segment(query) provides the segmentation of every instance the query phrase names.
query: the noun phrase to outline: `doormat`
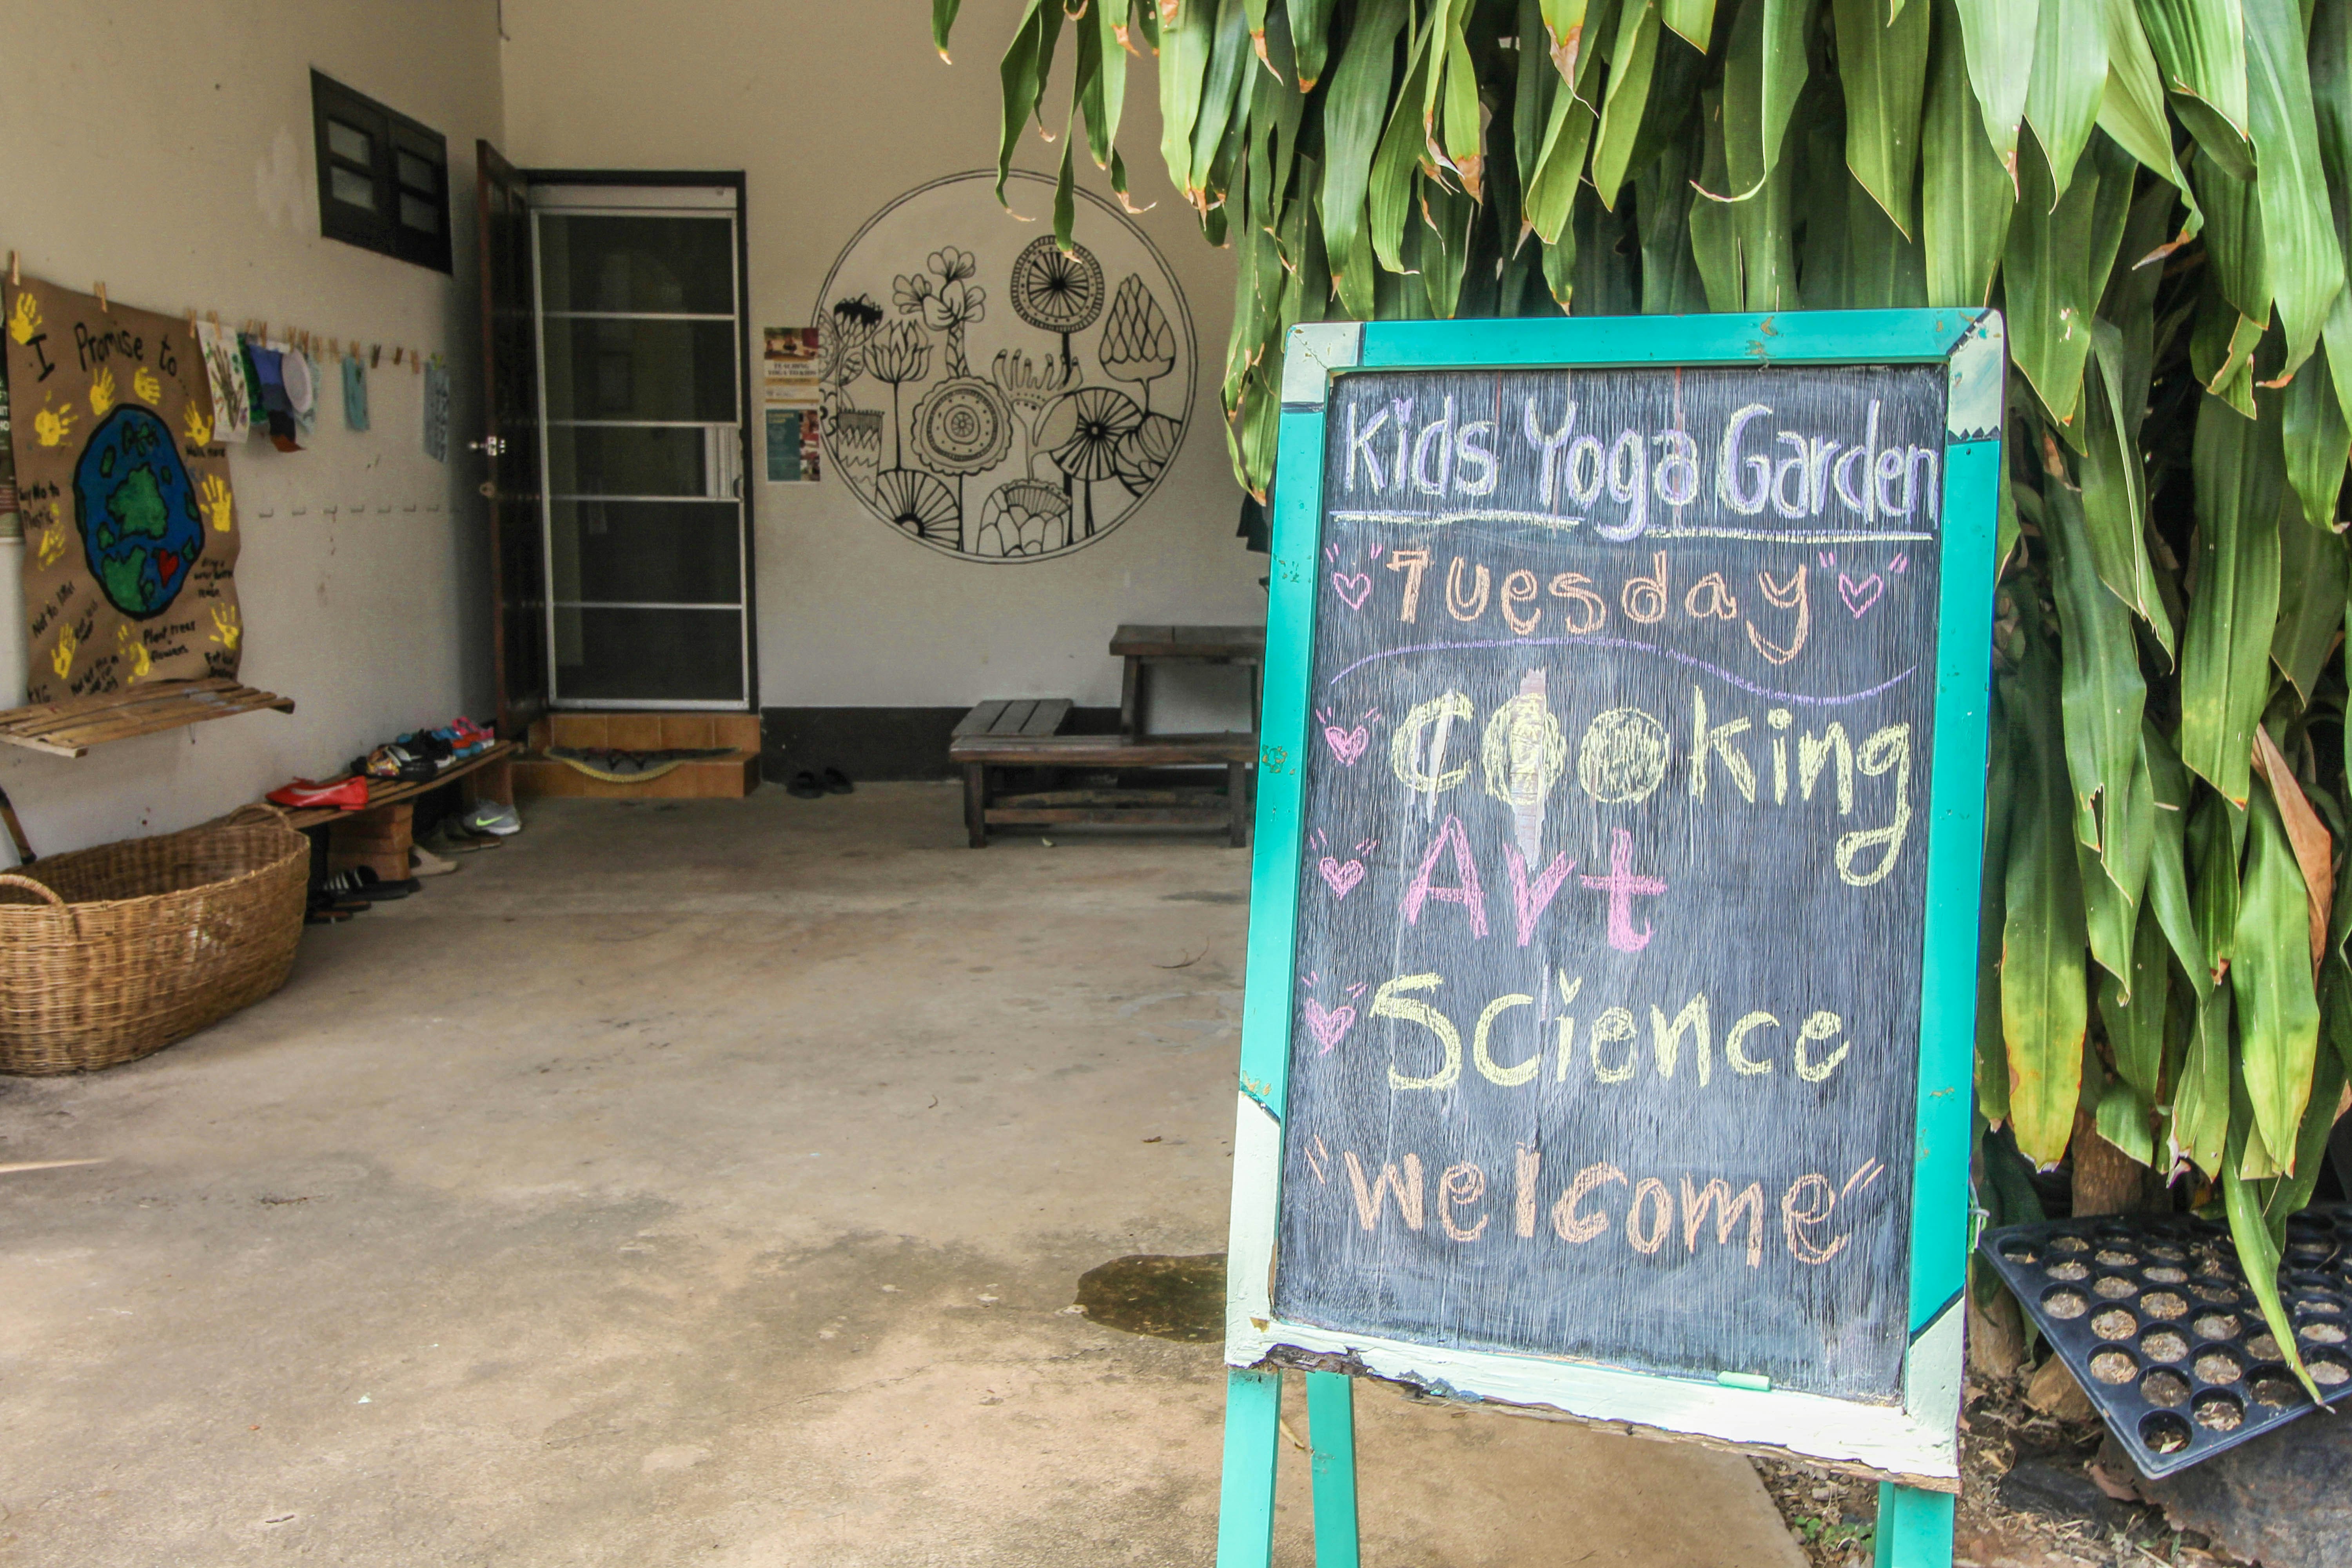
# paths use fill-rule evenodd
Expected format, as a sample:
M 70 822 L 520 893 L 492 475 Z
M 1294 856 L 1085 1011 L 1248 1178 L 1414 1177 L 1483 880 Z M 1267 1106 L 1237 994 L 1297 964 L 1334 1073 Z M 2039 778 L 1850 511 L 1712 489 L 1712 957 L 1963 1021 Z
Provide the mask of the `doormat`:
M 606 748 L 551 747 L 546 754 L 586 776 L 607 783 L 632 784 L 657 779 L 689 762 L 735 755 L 730 748 L 676 748 L 635 751 Z

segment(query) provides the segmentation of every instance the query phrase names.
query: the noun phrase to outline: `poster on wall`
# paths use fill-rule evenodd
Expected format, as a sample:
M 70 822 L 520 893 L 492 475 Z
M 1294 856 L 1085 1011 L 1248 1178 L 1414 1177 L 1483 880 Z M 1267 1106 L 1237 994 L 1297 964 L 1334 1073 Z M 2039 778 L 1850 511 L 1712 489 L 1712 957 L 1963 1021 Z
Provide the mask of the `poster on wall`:
M 206 369 L 189 324 L 27 279 L 6 289 L 5 360 L 14 406 L 10 430 L 26 547 L 23 579 L 28 636 L 27 700 L 39 703 L 110 691 L 142 681 L 236 675 L 242 628 L 233 574 L 239 542 L 225 447 L 217 444 Z
M 818 327 L 794 328 L 769 327 L 762 330 L 762 400 L 767 456 L 766 477 L 769 483 L 815 482 L 821 476 L 821 437 L 819 421 L 822 390 L 820 375 L 823 331 Z
M 820 429 L 829 465 L 868 512 L 920 544 L 966 559 L 1006 563 L 1043 559 L 1088 546 L 1131 517 L 1159 485 L 1181 447 L 1192 405 L 1198 358 L 1190 315 L 1171 269 L 1142 231 L 1109 203 L 1080 190 L 1070 251 L 997 203 L 993 170 L 935 180 L 890 202 L 849 241 L 821 290 Z M 1006 189 L 1013 209 L 1034 216 L 1051 210 L 1052 180 L 1016 172 Z

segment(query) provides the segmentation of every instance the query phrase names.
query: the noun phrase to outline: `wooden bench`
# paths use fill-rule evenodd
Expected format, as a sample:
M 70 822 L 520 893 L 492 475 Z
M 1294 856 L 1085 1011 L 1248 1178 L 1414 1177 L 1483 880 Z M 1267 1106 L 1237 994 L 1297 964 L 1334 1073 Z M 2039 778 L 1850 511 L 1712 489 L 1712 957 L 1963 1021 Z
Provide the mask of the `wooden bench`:
M 1255 727 L 1261 705 L 1265 637 L 1262 626 L 1182 626 L 1123 624 L 1117 627 L 1108 652 L 1123 660 L 1120 733 L 1137 737 L 1149 731 L 1149 674 L 1151 667 L 1162 665 L 1243 665 L 1250 678 L 1249 722 Z
M 328 870 L 340 870 L 366 866 L 389 881 L 409 877 L 412 842 L 414 798 L 451 782 L 461 781 L 460 798 L 467 808 L 484 799 L 509 805 L 513 803 L 512 760 L 520 748 L 513 742 L 499 742 L 475 756 L 457 763 L 429 781 L 370 780 L 369 805 L 354 811 L 332 807 L 281 808 L 289 825 L 298 829 L 328 826 Z
M 985 847 L 990 826 L 1108 824 L 1225 827 L 1233 846 L 1248 845 L 1251 821 L 1248 772 L 1258 750 L 1255 735 L 1244 733 L 1157 738 L 1059 734 L 1072 705 L 1068 700 L 991 700 L 974 708 L 954 729 L 949 760 L 964 773 L 966 822 L 971 847 Z M 990 769 L 1006 767 L 1122 770 L 1222 764 L 1228 772 L 1224 794 L 1207 788 L 1100 788 L 1056 789 L 992 797 Z

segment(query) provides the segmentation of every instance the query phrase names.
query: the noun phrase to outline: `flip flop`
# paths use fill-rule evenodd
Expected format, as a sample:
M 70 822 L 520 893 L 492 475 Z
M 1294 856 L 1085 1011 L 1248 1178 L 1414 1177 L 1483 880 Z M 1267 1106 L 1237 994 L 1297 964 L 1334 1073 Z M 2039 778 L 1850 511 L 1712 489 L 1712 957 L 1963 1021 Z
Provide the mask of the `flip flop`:
M 835 795 L 846 795 L 854 793 L 855 785 L 842 770 L 836 767 L 827 767 L 823 772 L 820 781 L 824 793 Z
M 787 793 L 797 798 L 811 799 L 822 798 L 826 792 L 814 772 L 804 770 L 793 774 L 786 784 Z
M 396 881 L 383 879 L 370 867 L 362 866 L 330 873 L 321 886 L 327 893 L 340 900 L 373 902 L 406 898 L 420 889 L 422 884 L 414 877 Z

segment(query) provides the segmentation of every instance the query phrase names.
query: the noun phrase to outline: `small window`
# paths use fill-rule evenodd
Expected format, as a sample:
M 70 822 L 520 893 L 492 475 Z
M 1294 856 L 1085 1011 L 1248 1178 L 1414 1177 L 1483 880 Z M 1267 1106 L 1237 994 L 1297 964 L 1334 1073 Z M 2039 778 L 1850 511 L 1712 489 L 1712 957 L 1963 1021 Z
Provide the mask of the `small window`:
M 315 71 L 311 72 L 322 235 L 445 272 L 451 271 L 446 145 L 440 134 Z

